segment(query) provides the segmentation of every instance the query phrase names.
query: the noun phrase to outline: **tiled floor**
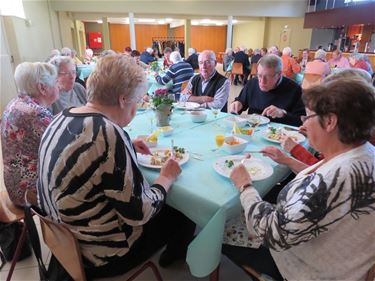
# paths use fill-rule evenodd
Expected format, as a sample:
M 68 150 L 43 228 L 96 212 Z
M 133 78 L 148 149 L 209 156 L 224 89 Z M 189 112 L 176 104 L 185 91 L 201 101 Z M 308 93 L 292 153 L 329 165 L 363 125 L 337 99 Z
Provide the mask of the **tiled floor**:
M 188 267 L 186 263 L 180 262 L 167 269 L 160 268 L 161 274 L 164 280 L 182 281 L 199 280 L 209 280 L 209 278 L 197 278 L 191 275 Z M 17 263 L 12 280 L 39 280 L 39 274 L 36 260 L 33 256 L 29 258 Z M 219 276 L 221 281 L 234 281 L 251 280 L 251 278 L 224 256 L 222 257 Z M 232 85 L 228 103 L 232 102 L 239 93 L 242 88 L 241 86 L 236 86 Z M 141 281 L 150 280 L 155 280 L 151 271 L 147 270 L 135 280 Z M 50 257 L 50 252 L 46 246 L 42 243 L 42 251 L 43 259 L 47 265 Z M 0 274 L 0 280 L 5 280 L 11 263 L 7 263 L 1 271 Z M 128 273 L 128 274 L 109 279 L 99 279 L 103 281 L 108 280 L 126 280 L 126 277 L 132 273 Z M 2 190 L 4 186 L 3 184 L 2 161 L 0 161 L 0 190 Z M 152 260 L 156 265 L 160 253 L 156 253 L 152 258 Z M 222 69 L 222 65 L 218 65 L 217 68 Z M 36 219 L 37 227 L 39 227 L 39 223 Z M 0 160 L 2 160 L 1 153 L 0 149 Z

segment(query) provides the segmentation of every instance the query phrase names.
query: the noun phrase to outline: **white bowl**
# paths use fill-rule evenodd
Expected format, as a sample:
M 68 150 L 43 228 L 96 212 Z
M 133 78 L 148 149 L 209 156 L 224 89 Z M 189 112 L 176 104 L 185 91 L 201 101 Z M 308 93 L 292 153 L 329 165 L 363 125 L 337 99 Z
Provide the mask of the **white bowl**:
M 227 126 L 227 127 L 232 128 L 234 123 L 236 123 L 237 127 L 241 128 L 246 126 L 247 122 L 248 123 L 247 119 L 242 118 L 237 116 L 233 116 L 226 118 L 224 121 Z
M 242 138 L 241 138 L 234 136 L 227 136 L 229 137 L 225 137 L 223 148 L 224 150 L 230 154 L 236 154 L 240 153 L 245 150 L 246 146 L 247 148 L 248 141 Z M 231 144 L 233 145 L 229 144 L 234 141 L 239 142 L 238 144 Z
M 150 136 L 148 135 L 139 135 L 137 138 L 144 140 L 144 141 L 150 149 L 151 148 L 156 147 L 158 142 L 157 140 L 155 141 L 149 141 L 146 139 Z
M 161 135 L 165 137 L 168 136 L 172 135 L 173 131 L 173 127 L 169 126 L 164 126 L 166 127 L 161 127 L 159 128 Z
M 233 137 L 234 136 L 245 139 L 245 140 L 249 141 L 251 140 L 254 133 L 254 128 L 240 128 L 241 132 L 233 133 Z
M 200 123 L 205 121 L 207 117 L 207 114 L 203 111 L 192 111 L 190 114 L 192 122 L 196 123 Z

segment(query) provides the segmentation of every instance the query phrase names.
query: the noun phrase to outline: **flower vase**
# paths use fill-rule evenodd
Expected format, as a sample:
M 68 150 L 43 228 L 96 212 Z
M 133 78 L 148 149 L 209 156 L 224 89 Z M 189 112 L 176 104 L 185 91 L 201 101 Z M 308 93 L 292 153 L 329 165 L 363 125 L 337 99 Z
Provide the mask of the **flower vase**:
M 156 108 L 154 109 L 155 113 L 156 120 L 156 124 L 158 127 L 169 126 L 172 112 L 172 105 L 162 104 Z

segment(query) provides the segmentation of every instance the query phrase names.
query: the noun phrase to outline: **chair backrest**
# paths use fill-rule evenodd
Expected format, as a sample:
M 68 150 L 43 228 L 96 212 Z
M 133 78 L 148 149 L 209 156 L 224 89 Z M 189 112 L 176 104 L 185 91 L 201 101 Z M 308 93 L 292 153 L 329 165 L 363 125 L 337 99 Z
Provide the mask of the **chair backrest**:
M 243 75 L 243 64 L 241 63 L 233 63 L 232 68 L 231 74 L 232 72 L 232 74 Z
M 251 66 L 251 70 L 250 75 L 255 76 L 257 75 L 257 63 L 252 63 Z
M 63 224 L 55 222 L 47 218 L 42 216 L 36 212 L 32 212 L 39 217 L 43 238 L 45 243 L 59 262 L 75 281 L 86 281 L 86 277 L 82 261 L 82 258 L 79 246 L 77 240 L 71 231 Z
M 322 82 L 320 81 L 324 78 L 321 75 L 317 74 L 305 73 L 303 78 L 301 86 L 303 90 L 307 89 L 311 87 L 319 85 Z
M 179 92 L 183 92 L 187 86 L 188 85 L 188 81 L 186 81 L 182 83 L 181 86 L 181 91 Z

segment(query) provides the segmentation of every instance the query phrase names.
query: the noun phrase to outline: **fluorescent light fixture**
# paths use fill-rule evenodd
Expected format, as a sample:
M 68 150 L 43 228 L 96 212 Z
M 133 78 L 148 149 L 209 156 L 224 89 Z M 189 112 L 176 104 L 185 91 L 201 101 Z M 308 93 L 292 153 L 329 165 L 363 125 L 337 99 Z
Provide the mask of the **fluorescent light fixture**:
M 166 17 L 165 22 L 168 22 L 169 23 L 173 21 L 173 19 L 171 18 L 167 18 Z
M 238 23 L 238 20 L 234 20 L 236 19 L 232 20 L 233 25 L 234 24 Z
M 202 24 L 209 24 L 213 22 L 209 19 L 203 19 L 199 22 Z
M 220 22 L 218 22 L 214 23 L 218 26 L 221 26 L 225 24 L 221 22 Z
M 158 24 L 164 24 L 167 23 L 163 20 L 158 20 Z
M 129 18 L 124 18 L 123 20 L 122 18 L 122 23 L 128 24 L 129 22 Z
M 137 20 L 140 22 L 145 23 L 154 23 L 155 21 L 155 19 L 141 18 Z
M 191 23 L 193 25 L 197 25 L 200 23 L 196 20 L 192 20 Z
M 97 21 L 98 24 L 102 24 L 104 22 L 101 20 L 102 19 L 98 20 Z

